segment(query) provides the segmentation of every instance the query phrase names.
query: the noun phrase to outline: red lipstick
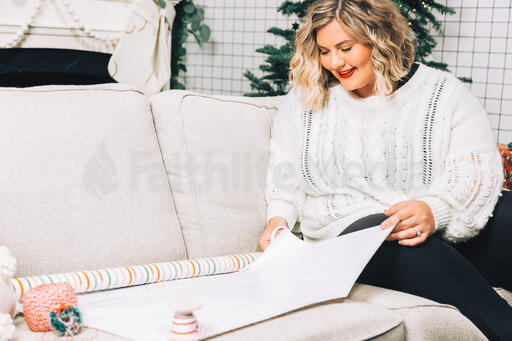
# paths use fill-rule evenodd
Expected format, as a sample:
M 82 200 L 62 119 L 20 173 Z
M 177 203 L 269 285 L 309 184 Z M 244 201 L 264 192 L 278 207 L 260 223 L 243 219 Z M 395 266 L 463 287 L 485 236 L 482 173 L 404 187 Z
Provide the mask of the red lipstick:
M 338 72 L 341 78 L 345 79 L 351 77 L 354 73 L 354 72 L 356 69 L 356 67 L 353 68 L 348 70 L 351 70 L 351 71 L 345 74 L 342 74 L 342 72 L 344 72 L 349 71 L 347 70 L 344 71 Z

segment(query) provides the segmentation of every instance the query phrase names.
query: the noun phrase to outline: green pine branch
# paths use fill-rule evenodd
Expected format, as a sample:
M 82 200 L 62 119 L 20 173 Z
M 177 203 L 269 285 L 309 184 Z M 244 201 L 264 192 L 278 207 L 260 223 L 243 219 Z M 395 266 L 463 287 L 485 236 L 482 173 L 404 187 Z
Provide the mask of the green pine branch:
M 281 37 L 287 40 L 288 41 L 293 41 L 295 38 L 295 31 L 291 29 L 283 29 L 275 27 L 273 27 L 266 31 L 269 33 L 273 34 L 273 35 Z
M 283 15 L 288 16 L 296 15 L 299 19 L 305 17 L 308 6 L 312 3 L 313 3 L 313 0 L 307 0 L 298 2 L 287 0 L 286 0 L 279 6 L 278 11 L 282 13 Z

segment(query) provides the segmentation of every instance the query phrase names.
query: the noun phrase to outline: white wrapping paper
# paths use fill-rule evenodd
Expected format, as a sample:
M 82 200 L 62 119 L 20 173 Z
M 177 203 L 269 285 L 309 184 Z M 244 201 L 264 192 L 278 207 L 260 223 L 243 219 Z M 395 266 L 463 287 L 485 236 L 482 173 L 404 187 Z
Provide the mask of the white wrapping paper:
M 364 267 L 392 229 L 382 231 L 379 226 L 348 234 L 338 238 L 314 244 L 307 243 L 297 238 L 287 230 L 283 231 L 260 257 L 250 266 L 236 273 L 166 282 L 104 292 L 87 294 L 79 296 L 79 306 L 82 311 L 85 325 L 118 335 L 133 340 L 168 340 L 173 313 L 167 304 L 172 300 L 179 298 L 193 298 L 202 302 L 203 307 L 195 313 L 201 329 L 201 338 L 209 337 L 276 316 L 315 303 L 347 296 Z

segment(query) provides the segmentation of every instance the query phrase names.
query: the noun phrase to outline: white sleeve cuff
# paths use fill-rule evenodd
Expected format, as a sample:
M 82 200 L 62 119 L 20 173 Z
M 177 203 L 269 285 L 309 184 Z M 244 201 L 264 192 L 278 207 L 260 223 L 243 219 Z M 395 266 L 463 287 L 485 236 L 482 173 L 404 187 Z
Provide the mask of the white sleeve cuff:
M 296 207 L 292 204 L 286 201 L 278 200 L 273 200 L 268 203 L 267 212 L 267 223 L 271 218 L 276 216 L 283 217 L 286 221 L 290 230 L 292 230 L 297 220 L 298 215 Z
M 452 218 L 452 209 L 450 205 L 444 200 L 434 196 L 428 196 L 430 197 L 418 198 L 428 204 L 432 211 L 434 217 L 435 223 L 435 231 L 444 229 L 448 225 Z

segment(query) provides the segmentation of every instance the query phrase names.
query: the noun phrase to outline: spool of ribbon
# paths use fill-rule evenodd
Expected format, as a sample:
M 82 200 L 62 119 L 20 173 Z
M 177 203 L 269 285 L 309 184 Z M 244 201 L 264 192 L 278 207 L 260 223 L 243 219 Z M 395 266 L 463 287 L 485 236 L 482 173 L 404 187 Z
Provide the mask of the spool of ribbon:
M 170 338 L 171 341 L 191 341 L 199 340 L 199 325 L 193 311 L 199 309 L 202 305 L 199 301 L 191 299 L 183 299 L 181 300 L 177 300 L 170 303 L 170 307 L 174 312 L 171 329 Z

